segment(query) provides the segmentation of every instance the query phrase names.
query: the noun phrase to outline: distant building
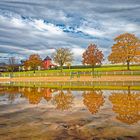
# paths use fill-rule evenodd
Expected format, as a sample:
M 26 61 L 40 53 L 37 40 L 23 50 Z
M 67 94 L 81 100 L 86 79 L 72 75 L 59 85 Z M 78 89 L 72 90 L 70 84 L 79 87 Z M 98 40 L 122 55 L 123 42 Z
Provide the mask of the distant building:
M 57 67 L 56 66 L 55 64 L 52 64 L 52 60 L 48 55 L 43 61 L 43 68 L 45 69 L 49 69 L 53 67 Z
M 4 63 L 0 63 L 0 72 L 8 71 L 7 70 L 7 65 Z

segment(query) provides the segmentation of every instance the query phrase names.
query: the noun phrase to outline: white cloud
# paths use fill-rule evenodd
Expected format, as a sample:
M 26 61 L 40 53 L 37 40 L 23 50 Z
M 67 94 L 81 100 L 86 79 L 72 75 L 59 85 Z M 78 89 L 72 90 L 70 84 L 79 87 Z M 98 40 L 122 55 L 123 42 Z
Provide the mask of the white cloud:
M 62 35 L 64 32 L 58 27 L 53 24 L 49 23 L 46 23 L 42 20 L 33 20 L 35 21 L 31 24 L 35 25 L 33 26 L 39 30 L 43 31 L 47 31 L 49 33 L 47 34 L 56 35 Z
M 83 28 L 82 26 L 78 28 L 77 31 L 80 31 L 91 36 L 102 37 L 104 37 L 105 33 L 103 31 L 99 30 L 89 27 L 88 26 L 84 27 Z
M 46 0 L 40 0 L 42 1 L 34 0 L 16 0 L 13 1 L 11 0 L 0 1 L 0 53 L 4 56 L 10 54 L 18 54 L 22 57 L 26 56 L 32 53 L 39 53 L 43 57 L 50 54 L 51 55 L 55 48 L 66 47 L 71 49 L 74 54 L 76 61 L 76 63 L 81 61 L 81 55 L 86 47 L 91 43 L 97 43 L 99 47 L 105 54 L 107 56 L 111 48 L 113 41 L 114 37 L 122 33 L 126 32 L 135 33 L 139 38 L 140 34 L 140 18 L 139 14 L 135 14 L 140 12 L 140 1 L 125 0 L 125 2 L 120 0 L 116 1 L 109 1 L 103 2 L 106 0 L 94 1 L 88 0 L 84 1 L 78 0 L 72 0 L 70 3 L 69 0 L 54 1 Z

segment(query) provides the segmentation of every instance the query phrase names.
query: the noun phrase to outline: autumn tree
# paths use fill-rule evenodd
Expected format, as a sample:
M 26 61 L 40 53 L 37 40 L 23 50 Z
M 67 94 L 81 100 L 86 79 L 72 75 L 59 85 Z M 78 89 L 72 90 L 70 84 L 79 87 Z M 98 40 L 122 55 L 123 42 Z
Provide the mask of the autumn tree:
M 127 33 L 123 33 L 125 34 L 122 34 L 115 38 L 114 41 L 116 42 L 112 47 L 112 51 L 108 58 L 108 60 L 112 62 L 113 63 L 127 63 L 127 70 L 129 70 L 130 64 L 132 62 L 140 62 L 140 40 L 133 34 Z
M 23 92 L 23 95 L 28 99 L 30 104 L 38 104 L 41 100 L 42 96 L 41 92 L 42 94 L 42 91 L 39 91 L 38 88 L 25 88 Z
M 105 102 L 104 98 L 103 93 L 100 89 L 99 91 L 91 91 L 86 93 L 85 91 L 83 94 L 83 102 L 84 104 L 92 114 L 96 114 L 100 108 L 102 105 L 103 107 L 104 102 Z
M 104 55 L 103 55 L 102 51 L 99 50 L 95 44 L 90 44 L 83 54 L 82 57 L 83 58 L 82 63 L 85 64 L 93 66 L 92 67 L 92 71 L 94 75 L 94 68 L 98 63 L 100 65 L 104 59 Z
M 44 88 L 42 91 L 43 96 L 44 98 L 47 102 L 51 100 L 52 96 L 53 90 L 49 88 Z
M 55 63 L 59 64 L 61 68 L 61 71 L 63 66 L 63 65 L 69 63 L 71 63 L 73 60 L 73 54 L 69 48 L 60 48 L 56 49 L 56 52 L 52 54 L 54 55 L 52 56 Z
M 112 93 L 109 97 L 109 100 L 112 102 L 113 106 L 113 108 L 112 108 L 115 113 L 117 113 L 116 119 L 120 120 L 120 121 L 125 123 L 128 124 L 133 124 L 139 121 L 140 119 L 140 93 L 134 93 L 136 92 L 131 93 L 130 90 L 130 88 L 128 88 L 128 92 L 126 93 L 114 93 L 116 92 Z
M 65 93 L 62 91 L 59 92 L 59 93 L 55 95 L 53 99 L 54 105 L 56 105 L 56 109 L 64 111 L 65 110 L 67 110 L 71 108 L 72 106 L 74 97 L 72 93 L 70 92 L 72 91 L 67 91 L 67 93 Z
M 35 70 L 39 67 L 37 66 L 42 66 L 42 60 L 38 54 L 33 54 L 29 56 L 29 59 L 24 62 L 24 65 L 27 69 L 27 67 L 31 67 L 32 70 L 33 68 L 35 74 Z

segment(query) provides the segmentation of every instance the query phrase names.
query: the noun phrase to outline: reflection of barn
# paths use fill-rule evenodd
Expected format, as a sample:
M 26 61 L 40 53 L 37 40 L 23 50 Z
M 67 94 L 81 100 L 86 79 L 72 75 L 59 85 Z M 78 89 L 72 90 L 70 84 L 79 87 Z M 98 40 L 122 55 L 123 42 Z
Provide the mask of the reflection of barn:
M 57 65 L 52 64 L 52 60 L 48 55 L 43 61 L 43 65 L 44 69 L 48 69 L 56 66 Z
M 52 96 L 52 89 L 48 88 L 45 88 L 43 91 L 43 96 L 44 98 L 47 102 L 51 100 Z

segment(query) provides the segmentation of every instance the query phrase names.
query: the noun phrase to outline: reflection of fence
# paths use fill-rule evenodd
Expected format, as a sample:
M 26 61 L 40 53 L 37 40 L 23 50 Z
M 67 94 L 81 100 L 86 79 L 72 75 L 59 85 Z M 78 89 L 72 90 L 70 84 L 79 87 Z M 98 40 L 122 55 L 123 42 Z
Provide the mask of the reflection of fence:
M 29 82 L 14 82 L 4 83 L 0 83 L 0 86 L 11 86 L 28 87 L 45 87 L 61 89 L 94 89 L 92 88 L 99 89 L 128 89 L 129 86 L 132 89 L 139 90 L 140 88 L 140 82 L 134 81 L 119 81 L 114 82 L 108 81 L 109 82 L 98 81 L 94 82 L 90 81 L 83 82 L 79 81 L 69 82 L 31 82 L 27 81 Z
M 83 72 L 77 71 L 79 72 L 48 72 L 50 73 L 44 72 L 40 72 L 32 73 L 26 72 L 28 73 L 24 72 L 23 73 L 21 72 L 22 73 L 17 72 L 16 74 L 16 72 L 13 74 L 12 75 L 8 73 L 3 73 L 2 72 L 1 77 L 40 77 L 55 76 L 78 76 L 76 77 L 85 76 L 91 76 L 93 75 L 92 71 L 87 71 Z M 140 71 L 95 71 L 94 74 L 95 77 L 105 76 L 109 76 L 122 75 L 140 75 Z

